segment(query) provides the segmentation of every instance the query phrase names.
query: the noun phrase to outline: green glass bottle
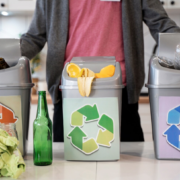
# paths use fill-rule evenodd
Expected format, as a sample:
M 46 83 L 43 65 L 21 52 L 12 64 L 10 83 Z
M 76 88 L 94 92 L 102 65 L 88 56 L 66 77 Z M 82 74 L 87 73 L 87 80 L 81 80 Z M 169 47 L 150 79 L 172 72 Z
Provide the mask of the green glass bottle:
M 47 105 L 46 96 L 46 92 L 44 91 L 39 91 L 38 102 L 37 114 L 33 124 L 33 141 L 34 149 L 33 155 L 34 161 L 34 165 L 40 166 L 44 166 L 52 164 L 52 122 L 49 117 Z

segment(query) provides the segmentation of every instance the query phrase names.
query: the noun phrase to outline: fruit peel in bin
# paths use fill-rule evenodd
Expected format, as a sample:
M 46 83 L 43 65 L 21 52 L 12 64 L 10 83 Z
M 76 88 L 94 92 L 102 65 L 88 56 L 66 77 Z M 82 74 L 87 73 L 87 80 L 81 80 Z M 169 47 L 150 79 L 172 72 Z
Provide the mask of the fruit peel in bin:
M 90 93 L 91 93 L 91 89 L 92 83 L 95 78 L 105 78 L 112 77 L 114 75 L 115 71 L 115 66 L 113 65 L 109 65 L 101 69 L 102 70 L 98 73 L 95 73 L 91 70 L 87 68 L 83 68 L 81 69 L 78 65 L 73 63 L 69 63 L 66 68 L 67 74 L 68 72 L 69 77 L 74 78 L 78 78 L 78 85 L 79 93 L 84 97 L 89 97 Z

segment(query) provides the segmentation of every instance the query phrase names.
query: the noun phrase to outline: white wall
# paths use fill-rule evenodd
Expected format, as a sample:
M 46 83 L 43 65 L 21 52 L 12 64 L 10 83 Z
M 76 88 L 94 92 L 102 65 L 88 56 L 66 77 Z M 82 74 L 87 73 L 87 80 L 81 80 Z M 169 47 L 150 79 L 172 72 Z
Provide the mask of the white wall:
M 16 15 L 12 16 L 0 16 L 0 38 L 19 38 L 19 34 L 22 34 L 26 32 L 28 28 L 32 18 L 32 15 L 24 15 L 19 16 Z
M 27 15 L 22 15 L 4 16 L 0 16 L 0 38 L 19 38 L 19 35 L 27 32 L 28 29 L 32 19 L 33 14 L 29 14 Z M 46 64 L 46 57 L 47 47 L 45 46 L 41 53 L 41 68 L 39 72 L 34 74 L 33 76 L 37 76 L 41 81 L 44 81 L 46 78 L 45 74 Z

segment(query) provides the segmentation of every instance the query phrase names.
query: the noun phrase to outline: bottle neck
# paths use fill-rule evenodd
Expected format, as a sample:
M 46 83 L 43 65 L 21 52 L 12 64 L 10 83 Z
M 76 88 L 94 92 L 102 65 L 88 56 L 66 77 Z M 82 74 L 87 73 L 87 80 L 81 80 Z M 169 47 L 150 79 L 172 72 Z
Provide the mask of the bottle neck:
M 49 118 L 48 110 L 46 98 L 46 93 L 44 92 L 39 92 L 38 101 L 37 113 L 36 117 L 44 116 L 45 117 Z

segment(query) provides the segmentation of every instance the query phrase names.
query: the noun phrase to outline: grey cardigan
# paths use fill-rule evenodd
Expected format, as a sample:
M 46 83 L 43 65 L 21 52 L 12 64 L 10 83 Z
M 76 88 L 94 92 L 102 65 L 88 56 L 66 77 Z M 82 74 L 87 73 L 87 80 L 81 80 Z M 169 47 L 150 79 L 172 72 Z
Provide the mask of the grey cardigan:
M 23 56 L 26 56 L 31 59 L 33 57 L 43 48 L 47 41 L 48 46 L 46 75 L 48 87 L 48 89 L 52 97 L 54 104 L 59 102 L 60 98 L 59 99 L 58 87 L 61 77 L 61 73 L 63 68 L 65 53 L 68 37 L 69 4 L 69 0 L 37 0 L 36 8 L 32 22 L 29 29 L 27 33 L 22 35 L 21 40 L 21 51 Z M 179 27 L 168 17 L 159 0 L 122 0 L 122 14 L 123 34 L 123 38 L 125 58 L 126 75 L 127 79 L 128 103 L 134 103 L 138 102 L 139 94 L 144 82 L 144 55 L 143 32 L 143 27 L 142 22 L 144 21 L 149 28 L 152 35 L 157 42 L 159 32 L 180 32 Z

